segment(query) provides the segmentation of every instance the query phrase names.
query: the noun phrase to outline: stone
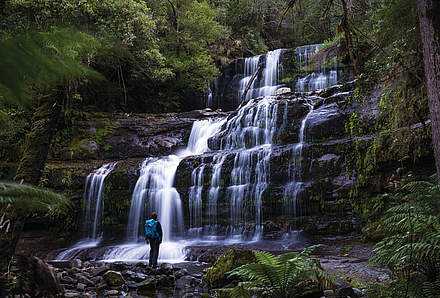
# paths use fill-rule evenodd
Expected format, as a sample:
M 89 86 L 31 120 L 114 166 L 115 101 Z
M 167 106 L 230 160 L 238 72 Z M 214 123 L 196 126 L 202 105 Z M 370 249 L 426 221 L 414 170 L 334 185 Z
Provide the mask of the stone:
M 105 266 L 101 266 L 103 267 L 98 267 L 93 269 L 92 271 L 92 275 L 95 276 L 101 275 L 105 273 L 109 268 Z
M 152 295 L 153 292 L 156 291 L 157 285 L 157 280 L 156 278 L 152 276 L 148 276 L 148 278 L 142 282 L 135 285 L 134 287 L 138 289 L 137 290 L 138 294 L 147 296 Z
M 128 270 L 131 266 L 132 265 L 124 262 L 115 262 L 110 264 L 110 269 L 116 271 L 121 271 Z
M 67 291 L 64 293 L 64 297 L 67 298 L 74 298 L 83 296 L 78 292 L 74 291 Z
M 280 88 L 276 90 L 275 95 L 280 95 L 288 93 L 291 93 L 292 92 L 291 88 L 285 87 L 281 88 Z
M 94 284 L 98 284 L 99 283 L 103 280 L 102 276 L 96 276 L 91 279 L 91 280 Z
M 89 286 L 93 286 L 95 283 L 91 280 L 85 276 L 81 275 L 79 276 L 78 277 L 78 281 L 85 284 L 85 285 Z
M 72 267 L 72 262 L 70 261 L 48 261 L 47 263 L 55 268 L 62 269 L 67 269 Z
M 140 282 L 146 279 L 147 277 L 148 276 L 142 273 L 133 273 L 135 274 L 131 275 L 131 278 L 136 282 Z
M 335 294 L 333 290 L 324 290 L 323 295 L 325 296 L 323 297 L 330 298 L 334 298 L 335 296 Z
M 364 291 L 361 290 L 357 288 L 353 288 L 353 290 L 355 297 L 364 297 L 365 295 Z
M 176 272 L 174 273 L 176 274 L 174 274 L 176 278 L 179 278 L 183 276 L 188 275 L 188 270 L 184 268 Z
M 63 283 L 68 284 L 72 284 L 76 283 L 76 280 L 71 277 L 66 275 L 67 276 L 64 276 L 59 280 Z
M 118 287 L 123 285 L 125 282 L 125 281 L 121 273 L 116 271 L 108 270 L 103 276 L 104 279 L 109 286 L 114 286 Z
M 119 294 L 119 291 L 117 290 L 109 290 L 105 292 L 106 296 L 117 295 Z
M 176 281 L 176 287 L 179 288 L 191 288 L 200 283 L 202 281 L 195 278 L 187 275 L 180 278 Z
M 72 267 L 77 268 L 82 268 L 82 261 L 79 259 L 74 259 L 72 262 Z
M 159 274 L 164 274 L 166 275 L 173 274 L 173 266 L 170 264 L 166 263 L 162 263 L 158 269 L 159 270 L 157 270 Z
M 78 283 L 77 285 L 77 289 L 81 291 L 84 291 L 86 287 L 86 285 L 82 283 Z
M 17 255 L 15 258 L 14 263 L 11 269 L 12 273 L 18 272 L 17 281 L 26 285 L 26 293 L 33 297 L 37 295 L 47 297 L 52 296 L 56 296 L 62 293 L 63 289 L 60 283 L 56 278 L 54 268 L 50 266 L 42 260 L 36 257 L 32 256 Z

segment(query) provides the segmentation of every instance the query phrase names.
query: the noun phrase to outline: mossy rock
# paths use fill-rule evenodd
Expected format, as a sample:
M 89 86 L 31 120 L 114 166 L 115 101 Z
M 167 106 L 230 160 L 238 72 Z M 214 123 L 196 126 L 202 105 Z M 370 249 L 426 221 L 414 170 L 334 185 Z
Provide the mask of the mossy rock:
M 232 279 L 227 276 L 226 273 L 245 264 L 252 263 L 256 261 L 256 259 L 253 251 L 249 250 L 234 249 L 230 249 L 221 256 L 219 258 L 212 267 L 209 268 L 204 276 L 203 280 L 209 287 L 214 288 L 218 288 L 223 287 L 232 282 Z

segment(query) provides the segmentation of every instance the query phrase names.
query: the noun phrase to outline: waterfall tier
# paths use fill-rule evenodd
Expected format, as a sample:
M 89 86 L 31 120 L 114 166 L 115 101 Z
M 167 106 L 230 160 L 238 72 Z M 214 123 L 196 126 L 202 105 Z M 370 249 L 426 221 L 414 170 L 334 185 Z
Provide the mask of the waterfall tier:
M 207 94 L 206 106 L 213 108 L 220 108 L 224 110 L 234 110 L 244 101 L 254 98 L 275 95 L 279 89 L 283 92 L 293 91 L 300 92 L 308 92 L 321 90 L 330 87 L 347 80 L 347 72 L 344 66 L 337 61 L 337 57 L 327 58 L 320 57 L 316 62 L 314 57 L 322 48 L 323 44 L 315 44 L 313 45 L 302 46 L 294 49 L 280 49 L 269 52 L 264 55 L 260 55 L 236 60 L 224 69 L 223 73 L 212 85 Z
M 117 212 L 125 226 L 125 244 L 112 247 L 99 257 L 109 260 L 133 260 L 145 258 L 150 252 L 142 238 L 143 223 L 150 212 L 157 211 L 164 233 L 164 248 L 159 258 L 166 260 L 182 260 L 185 241 L 203 241 L 222 240 L 228 242 L 257 241 L 271 237 L 280 237 L 290 227 L 297 227 L 302 217 L 319 213 L 323 205 L 333 206 L 335 198 L 347 193 L 353 182 L 346 169 L 340 150 L 351 146 L 351 140 L 345 140 L 345 121 L 352 110 L 341 105 L 350 95 L 350 87 L 336 86 L 323 92 L 308 93 L 276 92 L 283 85 L 281 81 L 286 70 L 285 61 L 294 58 L 299 61 L 299 65 L 308 66 L 319 45 L 314 45 L 306 48 L 298 48 L 295 54 L 285 50 L 276 50 L 263 55 L 245 59 L 235 95 L 239 100 L 235 104 L 239 106 L 232 112 L 215 117 L 213 112 L 204 111 L 213 115 L 193 122 L 191 132 L 185 132 L 171 114 L 166 115 L 174 125 L 166 126 L 166 137 L 157 140 L 160 146 L 171 148 L 161 154 L 144 151 L 144 158 L 133 176 L 124 178 L 124 186 L 110 184 L 119 190 L 126 189 L 131 193 L 130 209 L 126 213 L 127 218 L 122 218 L 119 211 L 109 208 L 106 212 Z M 178 149 L 173 139 L 180 128 L 179 134 L 188 140 L 185 148 Z M 213 91 L 210 98 L 210 103 L 215 103 L 217 96 Z M 111 206 L 119 209 L 121 205 L 111 202 Z M 143 142 L 137 141 L 138 147 L 145 146 Z M 324 201 L 314 200 L 325 195 Z M 327 86 L 336 82 L 327 80 Z M 122 166 L 129 161 L 120 161 Z

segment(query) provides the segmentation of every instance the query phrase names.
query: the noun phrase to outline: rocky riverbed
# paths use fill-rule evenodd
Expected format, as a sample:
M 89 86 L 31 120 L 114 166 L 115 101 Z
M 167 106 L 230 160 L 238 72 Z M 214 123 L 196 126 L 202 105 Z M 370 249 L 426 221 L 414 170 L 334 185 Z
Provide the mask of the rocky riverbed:
M 203 271 L 208 265 L 199 262 L 193 263 L 171 264 L 163 263 L 157 268 L 150 268 L 146 262 L 131 263 L 117 262 L 113 263 L 97 262 L 83 262 L 78 259 L 71 261 L 49 262 L 54 268 L 56 277 L 59 281 L 64 291 L 64 297 L 119 297 L 123 296 L 140 297 L 197 297 L 208 290 L 202 284 Z
M 134 297 L 201 297 L 205 295 L 212 297 L 214 292 L 204 278 L 207 268 L 211 266 L 218 260 L 220 256 L 232 250 L 242 254 L 254 250 L 268 250 L 275 254 L 291 251 L 298 251 L 309 245 L 319 245 L 313 256 L 318 260 L 323 268 L 335 277 L 336 283 L 336 288 L 327 290 L 321 293 L 324 297 L 366 297 L 364 290 L 369 283 L 378 282 L 382 283 L 389 280 L 389 272 L 382 268 L 371 267 L 367 262 L 372 253 L 372 249 L 370 245 L 363 243 L 357 236 L 347 236 L 343 237 L 329 237 L 316 240 L 303 238 L 299 241 L 269 241 L 257 243 L 223 245 L 219 246 L 203 244 L 186 247 L 186 261 L 174 264 L 162 263 L 157 269 L 150 268 L 145 260 L 133 263 L 121 262 L 83 261 L 79 259 L 68 261 L 48 261 L 48 266 L 65 297 L 119 297 L 123 296 Z

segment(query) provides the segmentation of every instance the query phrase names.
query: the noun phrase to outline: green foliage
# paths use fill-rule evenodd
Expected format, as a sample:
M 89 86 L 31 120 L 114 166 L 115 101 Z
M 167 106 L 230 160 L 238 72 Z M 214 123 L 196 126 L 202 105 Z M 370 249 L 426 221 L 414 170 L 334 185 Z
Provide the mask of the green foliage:
M 267 252 L 255 252 L 255 256 L 257 260 L 255 263 L 246 264 L 231 271 L 230 275 L 235 276 L 244 281 L 231 293 L 231 297 L 251 297 L 251 293 L 256 291 L 265 297 L 293 297 L 300 294 L 312 293 L 332 286 L 333 282 L 331 278 L 327 275 L 316 260 L 309 257 L 313 247 L 299 253 L 293 252 L 275 256 Z
M 175 92 L 181 92 L 181 90 L 188 90 L 185 92 L 203 92 L 214 78 L 219 74 L 211 55 L 209 46 L 218 41 L 225 33 L 225 28 L 218 23 L 216 10 L 211 7 L 207 1 L 199 1 L 187 0 L 185 1 L 164 1 L 151 4 L 152 9 L 158 21 L 159 39 L 159 43 L 161 51 L 165 56 L 166 64 L 172 71 L 174 75 L 169 83 L 169 88 Z
M 52 28 L 46 32 L 30 32 L 10 38 L 7 38 L 0 43 L 0 71 L 0 100 L 12 102 L 17 102 L 21 104 L 29 104 L 29 92 L 33 86 L 44 87 L 52 86 L 58 83 L 74 79 L 85 77 L 97 77 L 97 73 L 82 64 L 81 59 L 86 56 L 91 54 L 97 49 L 98 45 L 95 39 L 88 35 L 71 29 L 64 29 Z
M 61 214 L 65 214 L 69 209 L 70 205 L 70 201 L 64 197 L 49 190 L 38 188 L 31 186 L 20 184 L 5 182 L 0 182 L 0 205 L 2 209 L 9 205 L 13 207 L 15 214 L 21 217 L 29 216 L 35 214 L 54 216 L 57 216 Z
M 220 256 L 213 266 L 209 268 L 203 278 L 204 282 L 205 282 L 211 287 L 220 287 L 224 284 L 227 277 L 227 273 L 237 267 L 245 264 L 253 262 L 256 260 L 253 252 L 248 250 L 230 249 Z
M 438 184 L 427 181 L 413 181 L 405 184 L 395 193 L 376 199 L 376 204 L 374 208 L 373 218 L 379 218 L 377 221 L 373 220 L 368 227 L 369 233 L 377 233 L 384 238 L 375 245 L 375 254 L 371 260 L 374 264 L 385 265 L 391 269 L 397 279 L 414 288 L 414 293 L 418 292 L 421 287 L 424 291 L 422 296 L 418 295 L 413 297 L 434 297 L 430 292 L 439 294 L 438 287 L 440 280 L 440 188 Z
M 7 106 L 1 107 L 3 106 L 0 102 L 0 127 L 4 128 L 0 132 L 0 160 L 4 162 L 14 162 L 19 160 L 21 152 L 21 147 L 24 140 L 24 136 L 28 129 L 27 114 L 22 109 L 14 107 Z

